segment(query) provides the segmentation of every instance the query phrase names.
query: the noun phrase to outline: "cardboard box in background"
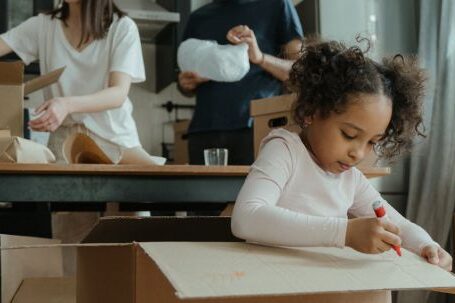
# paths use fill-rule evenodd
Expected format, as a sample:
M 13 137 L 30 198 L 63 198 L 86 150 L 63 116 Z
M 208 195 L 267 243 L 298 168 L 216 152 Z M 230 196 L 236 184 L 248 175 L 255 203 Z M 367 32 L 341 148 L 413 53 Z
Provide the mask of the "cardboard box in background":
M 174 132 L 174 160 L 171 164 L 189 164 L 188 149 L 188 144 L 187 133 L 190 122 L 190 120 L 181 120 L 173 124 Z
M 393 251 L 378 255 L 361 254 L 350 249 L 326 248 L 288 248 L 268 247 L 241 242 L 230 233 L 230 218 L 215 217 L 121 218 L 102 218 L 78 249 L 77 303 L 107 302 L 114 303 L 139 303 L 152 302 L 175 303 L 179 302 L 198 303 L 216 302 L 223 303 L 303 303 L 307 302 L 350 303 L 362 302 L 381 303 L 390 302 L 390 289 L 429 289 L 443 287 L 445 292 L 453 292 L 455 285 L 455 277 L 441 269 L 429 264 L 419 257 L 404 250 L 403 257 L 398 258 Z
M 293 119 L 292 114 L 292 107 L 295 99 L 295 95 L 290 94 L 268 98 L 253 100 L 251 101 L 250 110 L 250 114 L 254 121 L 254 153 L 256 158 L 259 151 L 260 144 L 263 138 L 267 136 L 270 131 L 276 128 L 284 128 L 293 132 L 299 132 L 300 128 Z
M 279 128 L 284 128 L 292 132 L 300 133 L 301 129 L 296 123 L 293 118 L 293 106 L 296 96 L 293 94 L 289 94 L 268 98 L 252 100 L 250 108 L 250 113 L 254 120 L 254 152 L 256 157 L 259 151 L 260 144 L 262 140 L 272 129 Z M 377 156 L 373 153 L 369 154 L 357 167 L 372 167 L 377 166 Z
M 47 74 L 33 79 L 25 83 L 24 82 L 24 63 L 17 61 L 15 62 L 0 62 L 0 130 L 9 129 L 13 136 L 23 137 L 23 128 L 24 120 L 23 116 L 24 108 L 24 96 L 49 85 L 57 81 L 65 68 L 63 67 Z

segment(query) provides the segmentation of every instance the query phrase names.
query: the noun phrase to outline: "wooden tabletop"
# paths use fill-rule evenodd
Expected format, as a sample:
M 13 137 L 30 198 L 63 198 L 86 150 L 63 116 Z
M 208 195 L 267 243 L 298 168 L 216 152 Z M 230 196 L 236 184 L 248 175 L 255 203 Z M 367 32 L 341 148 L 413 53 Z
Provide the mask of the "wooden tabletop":
M 192 165 L 173 165 L 155 166 L 133 165 L 112 165 L 90 164 L 73 164 L 69 165 L 63 164 L 24 164 L 0 163 L 0 174 L 67 174 L 114 175 L 135 175 L 180 176 L 193 176 L 197 175 L 204 176 L 246 176 L 249 170 L 249 166 L 214 166 Z M 369 178 L 384 176 L 390 174 L 390 167 L 371 167 L 359 169 Z

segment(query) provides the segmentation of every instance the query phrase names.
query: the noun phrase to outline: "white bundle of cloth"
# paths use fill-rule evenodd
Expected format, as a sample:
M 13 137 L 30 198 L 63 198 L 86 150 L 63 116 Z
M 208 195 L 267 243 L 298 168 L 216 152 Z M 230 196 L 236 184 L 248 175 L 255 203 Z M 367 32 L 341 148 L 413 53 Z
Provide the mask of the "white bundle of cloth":
M 216 41 L 202 40 L 191 38 L 182 42 L 179 47 L 177 57 L 179 67 L 181 71 L 189 71 L 197 73 L 199 76 L 220 82 L 233 82 L 241 80 L 247 73 L 250 68 L 248 53 L 248 46 L 245 42 L 237 45 L 219 45 Z

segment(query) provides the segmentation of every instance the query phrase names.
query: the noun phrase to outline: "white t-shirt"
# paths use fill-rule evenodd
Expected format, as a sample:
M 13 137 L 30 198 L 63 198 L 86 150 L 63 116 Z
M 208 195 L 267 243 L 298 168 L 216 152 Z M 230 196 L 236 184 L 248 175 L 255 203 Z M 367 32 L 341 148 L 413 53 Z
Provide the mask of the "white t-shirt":
M 402 216 L 384 200 L 359 170 L 354 168 L 337 175 L 326 172 L 319 167 L 300 139 L 298 135 L 283 129 L 273 131 L 263 140 L 260 153 L 251 170 L 237 198 L 232 217 L 232 231 L 238 237 L 250 241 L 273 245 L 290 246 L 331 246 L 344 247 L 347 227 L 348 213 L 356 217 L 375 217 L 372 205 L 374 201 L 381 200 L 391 221 L 399 227 L 403 247 L 419 254 L 421 249 L 428 244 L 436 244 L 425 231 Z
M 63 22 L 57 18 L 52 19 L 49 15 L 40 14 L 27 20 L 23 23 L 0 36 L 18 55 L 27 64 L 39 59 L 41 73 L 44 74 L 65 66 L 65 70 L 56 84 L 44 88 L 44 96 L 46 100 L 56 97 L 69 96 L 78 96 L 92 94 L 108 87 L 109 73 L 114 71 L 126 73 L 131 76 L 133 82 L 141 82 L 145 80 L 145 76 L 141 45 L 137 27 L 133 20 L 126 16 L 121 18 L 115 17 L 105 38 L 91 42 L 86 48 L 79 52 L 70 45 L 63 32 Z M 74 113 L 69 116 L 77 123 L 82 123 L 92 132 L 109 141 L 127 148 L 140 146 L 137 130 L 132 115 L 132 104 L 128 97 L 121 107 L 93 113 Z

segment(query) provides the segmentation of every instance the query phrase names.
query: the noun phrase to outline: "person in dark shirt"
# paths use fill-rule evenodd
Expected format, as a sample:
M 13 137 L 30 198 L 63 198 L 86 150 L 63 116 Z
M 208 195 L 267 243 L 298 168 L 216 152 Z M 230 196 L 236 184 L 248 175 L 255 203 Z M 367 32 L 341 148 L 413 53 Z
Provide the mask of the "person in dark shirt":
M 249 45 L 248 53 L 251 66 L 249 72 L 238 82 L 221 82 L 209 81 L 190 71 L 182 71 L 178 78 L 178 87 L 185 96 L 196 96 L 196 107 L 188 132 L 190 164 L 204 164 L 203 150 L 207 148 L 227 148 L 229 152 L 228 163 L 232 165 L 250 165 L 254 159 L 252 121 L 249 110 L 251 100 L 275 96 L 283 93 L 283 81 L 287 80 L 291 68 L 300 51 L 303 32 L 297 13 L 291 0 L 218 0 L 204 6 L 192 13 L 187 24 L 182 41 L 191 38 L 215 41 L 219 44 L 237 44 L 245 42 Z

